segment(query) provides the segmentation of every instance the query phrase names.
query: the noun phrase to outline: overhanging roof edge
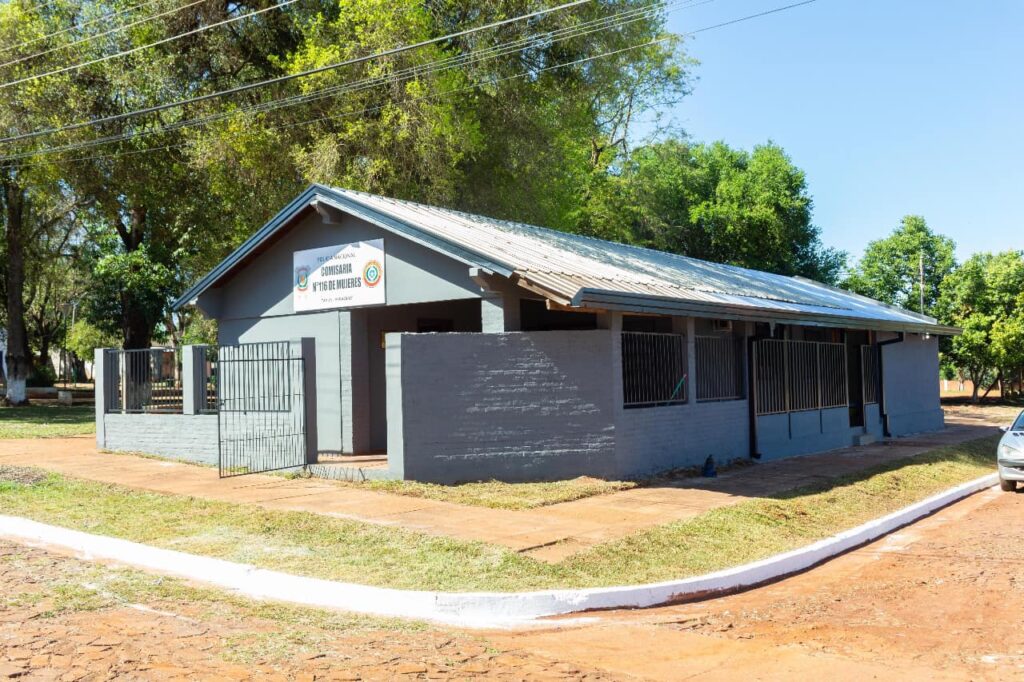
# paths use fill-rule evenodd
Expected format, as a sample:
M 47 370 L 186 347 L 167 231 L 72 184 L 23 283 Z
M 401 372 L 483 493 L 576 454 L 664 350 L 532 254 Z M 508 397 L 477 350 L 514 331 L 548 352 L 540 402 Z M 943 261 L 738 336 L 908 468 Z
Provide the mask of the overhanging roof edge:
M 330 187 L 313 184 L 287 205 L 172 303 L 172 310 L 176 311 L 188 305 L 227 274 L 261 244 L 273 236 L 305 208 L 318 200 L 337 209 L 367 221 L 381 228 L 472 266 L 481 267 L 509 278 L 514 272 L 509 266 L 444 240 L 347 197 L 341 196 Z
M 805 321 L 818 326 L 851 327 L 884 331 L 905 331 L 950 336 L 959 335 L 962 330 L 956 327 L 938 324 L 808 312 L 778 310 L 724 303 L 716 303 L 637 295 L 628 293 L 584 288 L 578 291 L 571 302 L 574 307 L 599 307 L 621 310 L 634 310 L 640 312 L 659 312 L 663 314 L 686 314 L 700 317 L 717 316 L 750 321 L 775 321 L 786 323 Z

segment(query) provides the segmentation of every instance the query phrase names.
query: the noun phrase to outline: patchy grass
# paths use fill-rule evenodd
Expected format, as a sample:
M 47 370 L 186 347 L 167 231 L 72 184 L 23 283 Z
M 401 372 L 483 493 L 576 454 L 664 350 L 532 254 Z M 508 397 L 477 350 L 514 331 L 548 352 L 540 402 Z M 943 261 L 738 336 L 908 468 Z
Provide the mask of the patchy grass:
M 407 530 L 306 513 L 263 510 L 256 507 L 145 492 L 51 475 L 37 483 L 0 482 L 0 506 L 4 512 L 76 529 L 311 576 L 401 588 L 452 590 L 518 590 L 574 586 L 597 586 L 673 579 L 738 565 L 802 546 L 898 509 L 940 491 L 993 471 L 995 436 L 932 451 L 812 487 L 801 488 L 770 498 L 750 500 L 592 548 L 552 565 L 495 546 L 421 534 Z
M 154 575 L 135 569 L 108 566 L 70 559 L 61 559 L 59 569 L 54 571 L 53 557 L 28 551 L 25 555 L 13 553 L 0 557 L 0 568 L 29 572 L 35 577 L 31 590 L 0 597 L 0 604 L 13 608 L 45 604 L 50 608 L 41 615 L 47 617 L 68 613 L 143 604 L 149 608 L 177 610 L 179 605 L 186 605 L 200 617 L 216 617 L 228 620 L 255 619 L 287 625 L 296 638 L 293 643 L 301 647 L 315 634 L 337 632 L 354 633 L 380 630 L 395 631 L 423 631 L 429 626 L 420 621 L 359 615 L 245 598 L 222 590 L 194 585 L 180 579 Z
M 497 481 L 475 482 L 447 485 L 391 480 L 372 480 L 361 483 L 346 484 L 376 491 L 462 504 L 500 509 L 519 510 L 531 509 L 634 488 L 639 483 L 631 481 L 609 481 L 588 477 L 580 477 L 574 479 L 551 482 L 529 483 L 509 483 Z
M 0 439 L 42 438 L 87 435 L 95 433 L 95 410 L 93 406 L 84 405 L 70 406 L 31 405 L 22 407 L 0 407 Z

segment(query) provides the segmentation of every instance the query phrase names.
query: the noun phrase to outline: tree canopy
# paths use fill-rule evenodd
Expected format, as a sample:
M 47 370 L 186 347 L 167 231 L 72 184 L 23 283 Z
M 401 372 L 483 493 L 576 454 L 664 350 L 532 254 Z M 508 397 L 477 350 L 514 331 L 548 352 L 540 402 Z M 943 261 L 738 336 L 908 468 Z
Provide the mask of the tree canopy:
M 931 314 L 939 297 L 942 282 L 956 267 L 955 244 L 950 238 L 932 232 L 923 216 L 909 215 L 904 217 L 890 236 L 869 243 L 863 255 L 851 270 L 843 284 L 845 288 L 881 301 L 913 311 Z M 924 308 L 921 310 L 921 267 L 924 273 Z
M 845 254 L 822 245 L 819 228 L 812 223 L 812 204 L 804 175 L 779 146 L 771 143 L 755 147 L 751 152 L 735 149 L 722 142 L 710 144 L 691 143 L 684 139 L 672 138 L 639 147 L 623 157 L 619 171 L 595 180 L 592 199 L 583 207 L 578 229 L 594 236 L 634 243 L 697 258 L 789 275 L 799 275 L 828 283 L 836 282 L 845 263 Z

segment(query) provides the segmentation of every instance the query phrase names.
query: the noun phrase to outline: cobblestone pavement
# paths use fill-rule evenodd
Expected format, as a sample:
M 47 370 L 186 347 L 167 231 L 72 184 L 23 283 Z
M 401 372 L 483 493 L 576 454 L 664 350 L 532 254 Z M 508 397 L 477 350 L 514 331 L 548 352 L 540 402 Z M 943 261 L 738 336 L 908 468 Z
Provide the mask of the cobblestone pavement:
M 400 679 L 607 680 L 616 678 L 514 649 L 497 649 L 480 636 L 401 621 L 358 617 L 238 599 L 227 594 L 136 571 L 102 566 L 0 540 L 0 679 L 77 681 L 82 680 L 387 680 Z

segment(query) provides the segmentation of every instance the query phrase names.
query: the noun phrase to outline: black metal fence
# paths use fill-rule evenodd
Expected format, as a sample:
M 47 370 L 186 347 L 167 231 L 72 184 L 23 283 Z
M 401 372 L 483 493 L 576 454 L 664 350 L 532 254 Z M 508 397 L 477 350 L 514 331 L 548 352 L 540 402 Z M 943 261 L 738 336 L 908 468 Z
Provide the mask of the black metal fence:
M 848 406 L 848 395 L 845 345 L 840 343 L 763 339 L 754 343 L 753 377 L 756 414 L 761 415 Z
M 307 463 L 304 382 L 304 360 L 300 357 L 291 357 L 289 342 L 271 342 L 219 347 L 210 369 L 212 381 L 216 387 L 219 436 L 219 467 L 221 476 L 226 477 L 301 466 Z
M 110 372 L 109 379 L 112 383 L 111 399 L 107 411 L 113 413 L 181 413 L 183 409 L 182 370 L 180 351 L 168 348 L 153 348 L 134 350 L 107 350 L 107 362 Z
M 698 402 L 704 402 L 742 399 L 744 395 L 744 356 L 742 339 L 731 336 L 697 336 L 695 340 L 696 344 L 696 389 Z
M 685 385 L 687 369 L 686 337 L 681 335 L 643 332 L 622 332 L 621 345 L 624 407 L 633 408 L 685 403 L 687 391 Z

